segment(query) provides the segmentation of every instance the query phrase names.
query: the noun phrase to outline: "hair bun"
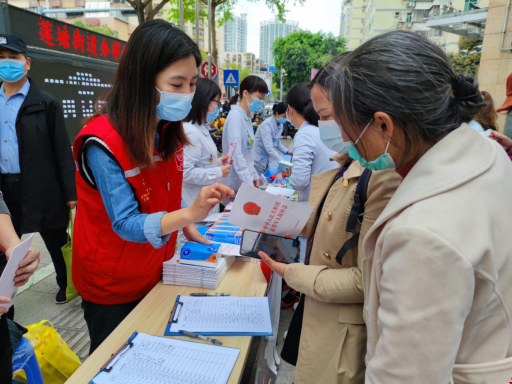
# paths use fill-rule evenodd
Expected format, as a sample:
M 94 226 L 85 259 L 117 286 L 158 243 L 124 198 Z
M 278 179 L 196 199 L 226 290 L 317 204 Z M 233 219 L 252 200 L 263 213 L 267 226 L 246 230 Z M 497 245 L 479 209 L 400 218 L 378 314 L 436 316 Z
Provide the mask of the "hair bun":
M 453 92 L 454 96 L 458 102 L 462 102 L 473 103 L 477 104 L 483 102 L 483 98 L 479 90 L 478 81 L 471 77 L 459 74 L 457 78 L 457 82 L 453 86 Z

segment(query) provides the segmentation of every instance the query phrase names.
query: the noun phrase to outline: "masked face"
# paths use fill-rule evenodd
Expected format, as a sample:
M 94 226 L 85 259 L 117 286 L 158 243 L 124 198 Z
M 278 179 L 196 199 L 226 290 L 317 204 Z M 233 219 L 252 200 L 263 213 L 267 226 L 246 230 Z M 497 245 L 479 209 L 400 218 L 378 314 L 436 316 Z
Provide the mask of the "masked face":
M 252 95 L 248 95 L 251 97 L 252 101 L 252 102 L 248 104 L 248 107 L 251 112 L 258 112 L 262 108 L 264 104 L 264 100 L 262 100 Z
M 219 109 L 217 104 L 213 112 L 208 112 L 207 115 L 207 122 L 214 122 L 217 117 L 219 113 Z
M 372 161 L 368 161 L 361 156 L 356 147 L 356 145 L 360 140 L 372 122 L 372 119 L 367 125 L 361 133 L 355 143 L 348 142 L 348 150 L 349 156 L 353 159 L 358 161 L 362 166 L 371 170 L 376 171 L 390 169 L 396 169 L 396 165 L 392 157 L 388 152 L 390 141 L 392 139 L 389 139 L 385 149 L 385 152 L 376 159 Z
M 20 61 L 22 60 L 10 59 L 0 59 L 0 79 L 6 82 L 16 82 L 20 80 L 28 73 L 24 71 L 24 67 L 26 60 Z
M 330 149 L 340 154 L 345 153 L 348 151 L 342 137 L 341 133 L 341 129 L 335 120 L 331 120 L 323 121 L 319 120 L 318 124 L 320 131 L 320 137 L 323 143 Z
M 174 122 L 183 120 L 187 116 L 190 111 L 192 107 L 192 102 L 195 92 L 190 94 L 176 93 L 161 91 L 157 88 L 156 88 L 160 93 L 161 97 L 159 105 L 157 107 L 157 117 L 162 120 Z

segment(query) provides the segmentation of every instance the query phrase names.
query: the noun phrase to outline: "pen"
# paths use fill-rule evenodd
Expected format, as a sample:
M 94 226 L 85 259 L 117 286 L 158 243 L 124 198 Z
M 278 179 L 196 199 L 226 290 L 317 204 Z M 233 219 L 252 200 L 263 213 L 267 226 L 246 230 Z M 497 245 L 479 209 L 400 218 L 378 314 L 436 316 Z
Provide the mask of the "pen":
M 230 294 L 228 293 L 191 293 L 191 296 L 199 297 L 216 296 L 230 296 Z
M 201 335 L 192 332 L 184 331 L 186 330 L 181 330 L 178 332 L 182 334 L 185 336 L 193 338 L 197 338 L 208 341 L 216 345 L 222 345 L 222 343 L 220 340 L 211 338 Z

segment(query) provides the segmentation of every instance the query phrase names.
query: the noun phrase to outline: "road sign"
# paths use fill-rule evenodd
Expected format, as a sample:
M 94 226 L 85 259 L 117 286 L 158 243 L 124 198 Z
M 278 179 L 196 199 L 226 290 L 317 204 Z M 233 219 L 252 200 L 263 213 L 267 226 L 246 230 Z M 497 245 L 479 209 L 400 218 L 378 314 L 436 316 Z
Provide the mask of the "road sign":
M 208 61 L 207 61 L 203 63 L 201 67 L 201 73 L 205 78 L 209 78 L 208 69 Z M 214 78 L 217 74 L 217 66 L 213 63 L 212 62 L 211 69 L 211 77 Z
M 224 70 L 224 86 L 239 86 L 239 70 Z
M 277 70 L 275 66 L 270 66 L 268 70 L 268 71 L 273 73 L 277 73 Z

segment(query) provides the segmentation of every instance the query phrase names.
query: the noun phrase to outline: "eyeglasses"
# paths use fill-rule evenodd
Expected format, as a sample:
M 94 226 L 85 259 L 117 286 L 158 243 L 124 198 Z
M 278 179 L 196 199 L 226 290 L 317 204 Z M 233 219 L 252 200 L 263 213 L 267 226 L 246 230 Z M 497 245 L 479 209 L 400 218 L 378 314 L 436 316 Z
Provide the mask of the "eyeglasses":
M 214 100 L 212 100 L 211 103 L 212 103 L 218 107 L 219 108 L 221 108 L 222 105 L 220 101 Z

